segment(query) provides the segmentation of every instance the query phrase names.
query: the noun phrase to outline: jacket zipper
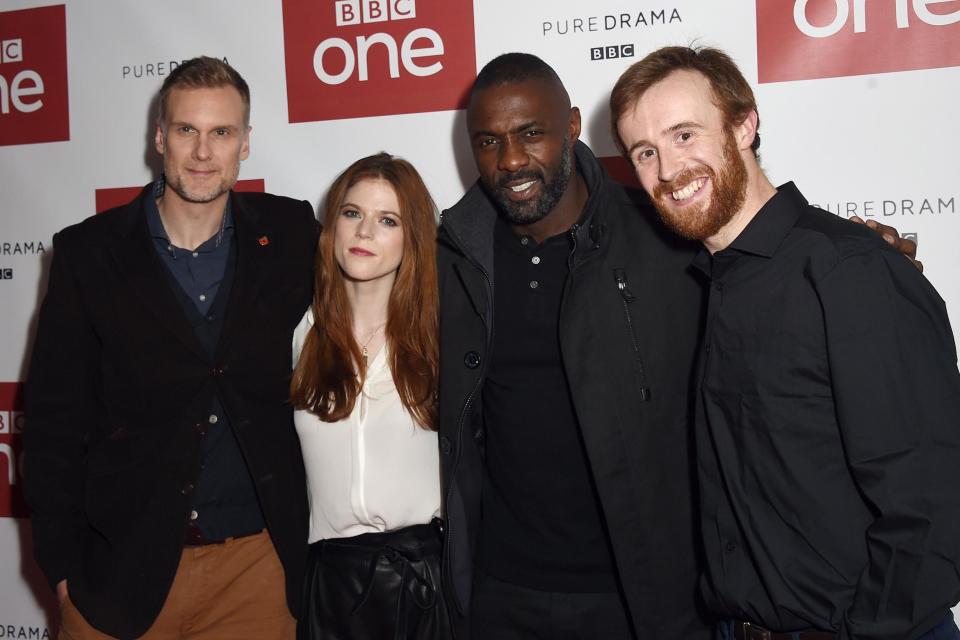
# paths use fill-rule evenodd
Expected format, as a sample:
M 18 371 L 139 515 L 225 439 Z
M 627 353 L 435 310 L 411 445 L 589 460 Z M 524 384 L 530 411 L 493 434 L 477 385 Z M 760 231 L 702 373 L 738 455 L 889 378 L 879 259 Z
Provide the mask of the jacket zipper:
M 577 247 L 577 233 L 580 227 L 580 224 L 573 224 L 568 232 L 570 236 L 572 246 L 568 256 L 568 269 L 571 275 L 574 268 L 574 259 Z M 568 281 L 569 279 L 569 273 L 568 275 Z
M 650 390 L 647 383 L 645 372 L 642 362 L 640 349 L 632 319 L 629 305 L 635 301 L 635 297 L 627 286 L 625 271 L 622 269 L 614 269 L 614 276 L 618 291 L 622 299 L 623 308 L 625 317 L 631 337 L 634 354 L 639 374 L 640 382 L 640 396 L 642 401 L 648 401 L 650 398 Z

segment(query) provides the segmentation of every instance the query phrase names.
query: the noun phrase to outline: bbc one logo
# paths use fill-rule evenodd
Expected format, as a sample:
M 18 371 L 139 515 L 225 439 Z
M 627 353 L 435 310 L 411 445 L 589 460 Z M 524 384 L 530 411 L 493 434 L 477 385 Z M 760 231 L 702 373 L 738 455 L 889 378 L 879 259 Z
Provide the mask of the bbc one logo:
M 22 447 L 21 441 L 24 419 L 22 407 L 23 384 L 14 382 L 0 382 L 0 517 L 26 517 L 28 512 L 21 490 Z M 6 485 L 2 484 L 5 479 Z
M 472 0 L 338 0 L 323 2 L 312 0 L 282 0 L 289 122 L 302 122 L 458 109 L 464 107 L 468 91 L 476 72 Z
M 69 140 L 69 130 L 65 14 L 64 5 L 0 12 L 0 146 Z
M 960 66 L 960 7 L 953 1 L 931 0 L 757 0 L 758 78 L 760 83 L 799 80 Z

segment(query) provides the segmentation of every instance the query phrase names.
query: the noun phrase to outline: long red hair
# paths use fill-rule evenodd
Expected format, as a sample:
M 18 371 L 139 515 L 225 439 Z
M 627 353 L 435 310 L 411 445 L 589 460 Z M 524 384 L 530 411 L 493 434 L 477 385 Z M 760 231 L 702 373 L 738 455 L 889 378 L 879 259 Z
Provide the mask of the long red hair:
M 436 207 L 418 172 L 409 162 L 384 152 L 357 160 L 336 178 L 326 198 L 324 219 L 315 262 L 315 290 L 312 307 L 314 323 L 305 340 L 291 383 L 291 400 L 294 407 L 311 411 L 325 422 L 336 422 L 350 415 L 361 390 L 365 376 L 361 350 L 353 335 L 353 315 L 342 274 L 334 254 L 335 227 L 347 190 L 362 180 L 372 179 L 388 181 L 397 195 L 403 231 L 403 255 L 389 299 L 385 337 L 390 350 L 390 370 L 402 403 L 421 427 L 435 430 L 437 426 L 438 347 L 438 293 L 436 267 Z

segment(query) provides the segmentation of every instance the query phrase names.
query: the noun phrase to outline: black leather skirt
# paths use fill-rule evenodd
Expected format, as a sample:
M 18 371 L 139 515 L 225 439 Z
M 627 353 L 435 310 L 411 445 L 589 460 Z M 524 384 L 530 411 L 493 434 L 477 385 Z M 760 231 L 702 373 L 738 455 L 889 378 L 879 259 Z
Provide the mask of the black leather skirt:
M 324 540 L 311 545 L 308 557 L 303 605 L 297 631 L 298 640 L 448 640 L 453 638 L 441 588 L 440 573 L 442 547 L 439 526 L 427 523 L 384 533 L 369 533 L 349 538 Z

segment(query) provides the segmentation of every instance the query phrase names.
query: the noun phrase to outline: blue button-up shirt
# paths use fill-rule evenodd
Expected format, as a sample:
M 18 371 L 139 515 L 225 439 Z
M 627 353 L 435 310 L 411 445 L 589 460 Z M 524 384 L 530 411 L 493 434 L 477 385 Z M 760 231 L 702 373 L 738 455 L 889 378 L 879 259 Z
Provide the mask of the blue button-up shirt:
M 177 247 L 171 242 L 165 229 L 155 200 L 148 198 L 147 211 L 148 227 L 159 256 L 174 278 L 195 305 L 201 314 L 207 315 L 223 279 L 230 253 L 234 231 L 233 219 L 228 200 L 220 227 L 217 233 L 193 250 Z

